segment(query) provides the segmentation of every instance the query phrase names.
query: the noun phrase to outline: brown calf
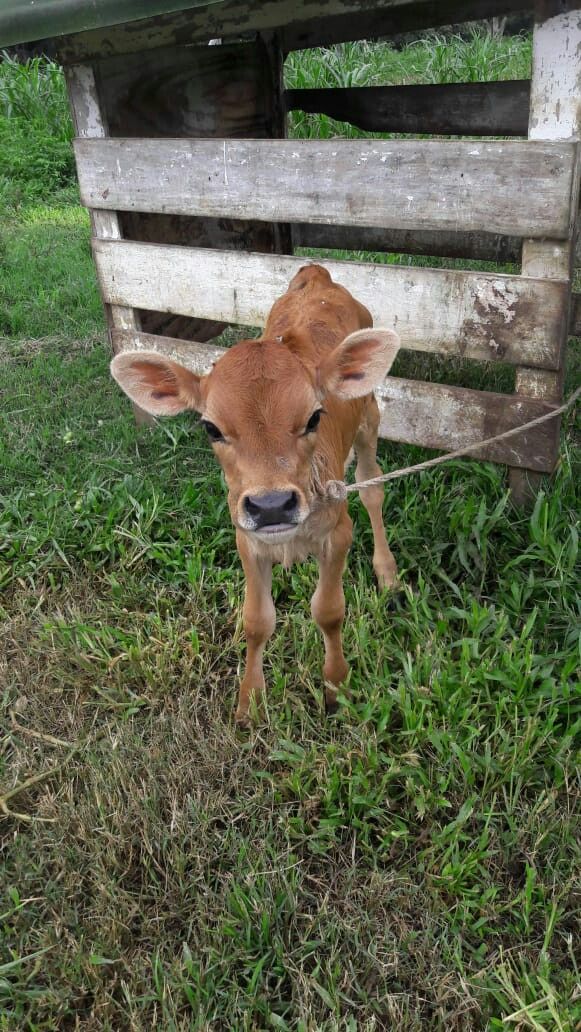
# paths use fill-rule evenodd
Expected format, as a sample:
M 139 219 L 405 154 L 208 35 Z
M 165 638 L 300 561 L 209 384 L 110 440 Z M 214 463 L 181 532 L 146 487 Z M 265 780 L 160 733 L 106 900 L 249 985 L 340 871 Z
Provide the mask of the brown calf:
M 356 478 L 363 481 L 381 473 L 376 461 L 379 410 L 372 392 L 390 368 L 400 343 L 394 331 L 373 329 L 370 313 L 318 265 L 303 267 L 293 279 L 286 294 L 274 304 L 261 339 L 237 343 L 202 377 L 154 352 L 125 352 L 113 358 L 111 373 L 133 401 L 153 415 L 171 415 L 190 408 L 199 411 L 228 484 L 228 500 L 246 580 L 243 616 L 247 647 L 246 667 L 239 693 L 236 721 L 247 726 L 251 701 L 258 703 L 264 687 L 263 649 L 275 626 L 275 610 L 271 595 L 272 566 L 276 561 L 287 565 L 313 554 L 319 561 L 320 576 L 310 607 L 324 638 L 325 654 L 323 673 L 327 706 L 334 709 L 337 689 L 349 672 L 342 650 L 341 633 L 345 610 L 342 576 L 353 530 L 346 503 L 328 501 L 323 488 L 328 479 L 341 479 L 353 446 L 357 457 Z M 373 565 L 381 587 L 392 587 L 397 579 L 397 568 L 385 537 L 382 514 L 383 487 L 378 485 L 359 492 L 371 519 L 374 541 Z

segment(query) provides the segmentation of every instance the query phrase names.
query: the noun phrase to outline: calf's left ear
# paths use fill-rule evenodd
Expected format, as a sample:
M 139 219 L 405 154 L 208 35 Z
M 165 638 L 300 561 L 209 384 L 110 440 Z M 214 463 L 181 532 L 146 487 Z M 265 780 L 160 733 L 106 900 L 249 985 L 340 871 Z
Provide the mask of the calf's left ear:
M 189 409 L 201 410 L 200 383 L 202 378 L 179 364 L 155 352 L 134 351 L 119 353 L 112 361 L 110 366 L 111 374 L 128 396 L 143 409 L 153 415 L 174 415 Z
M 355 332 L 346 337 L 325 359 L 319 370 L 319 382 L 324 391 L 346 400 L 369 394 L 384 378 L 392 365 L 400 346 L 400 340 L 396 332 L 386 329 L 367 328 Z

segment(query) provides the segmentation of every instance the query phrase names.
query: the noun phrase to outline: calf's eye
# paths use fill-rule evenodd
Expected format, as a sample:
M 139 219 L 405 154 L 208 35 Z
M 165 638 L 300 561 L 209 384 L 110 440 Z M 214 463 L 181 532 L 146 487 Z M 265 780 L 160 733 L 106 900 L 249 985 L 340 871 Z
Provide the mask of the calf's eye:
M 319 424 L 321 416 L 325 410 L 319 409 L 314 412 L 311 416 L 306 425 L 304 433 L 305 435 L 314 432 L 317 428 Z
M 201 424 L 206 431 L 210 440 L 214 443 L 223 442 L 224 438 L 221 432 L 217 426 L 208 420 L 200 420 Z

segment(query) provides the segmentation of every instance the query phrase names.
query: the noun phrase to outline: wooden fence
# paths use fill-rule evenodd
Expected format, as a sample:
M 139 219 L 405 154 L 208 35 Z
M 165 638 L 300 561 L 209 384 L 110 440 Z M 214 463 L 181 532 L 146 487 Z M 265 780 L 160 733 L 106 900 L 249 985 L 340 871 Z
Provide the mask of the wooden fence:
M 260 35 L 261 22 L 284 2 L 271 5 L 217 5 L 226 21 L 247 12 L 259 33 L 255 42 L 232 42 L 213 49 L 180 45 L 90 60 L 91 34 L 64 42 L 68 84 L 77 130 L 75 149 L 82 201 L 92 211 L 95 258 L 114 348 L 143 347 L 175 352 L 196 368 L 207 368 L 217 349 L 177 339 L 196 326 L 200 340 L 213 336 L 224 324 L 263 325 L 270 308 L 304 259 L 292 256 L 293 246 L 399 251 L 522 263 L 520 276 L 326 260 L 329 272 L 371 310 L 375 323 L 395 328 L 407 350 L 515 365 L 516 390 L 513 396 L 389 377 L 379 392 L 385 438 L 450 450 L 542 414 L 560 401 L 567 329 L 577 332 L 579 306 L 571 291 L 579 186 L 580 102 L 576 83 L 581 72 L 581 14 L 574 9 L 547 14 L 546 5 L 538 3 L 532 81 L 281 92 L 281 50 L 360 35 L 350 14 L 351 35 L 346 37 L 345 13 L 300 24 L 289 13 L 274 35 Z M 485 451 L 480 456 L 508 464 L 517 498 L 526 496 L 526 475 L 552 471 L 557 457 L 558 429 L 555 421 Z M 472 139 L 284 140 L 284 108 L 326 113 L 372 131 L 469 135 Z M 364 2 L 363 22 L 384 25 L 396 14 Z M 426 2 L 402 3 L 403 19 L 430 17 Z M 187 91 L 187 110 L 168 110 L 172 86 Z M 191 14 L 191 33 L 202 32 L 203 11 Z M 134 51 L 138 31 L 125 38 L 125 50 Z M 480 136 L 529 136 L 525 139 L 483 140 Z

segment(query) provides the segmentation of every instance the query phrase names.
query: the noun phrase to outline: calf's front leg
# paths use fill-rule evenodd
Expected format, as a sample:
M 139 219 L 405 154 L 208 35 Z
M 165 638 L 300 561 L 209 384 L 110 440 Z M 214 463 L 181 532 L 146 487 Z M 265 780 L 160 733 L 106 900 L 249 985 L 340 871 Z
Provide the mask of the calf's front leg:
M 245 598 L 243 609 L 243 623 L 247 646 L 245 671 L 240 686 L 235 721 L 241 727 L 248 727 L 250 722 L 249 714 L 250 706 L 253 700 L 259 705 L 265 685 L 263 669 L 263 653 L 265 644 L 274 631 L 276 619 L 275 609 L 271 594 L 272 576 L 272 561 L 256 556 L 247 545 L 243 533 L 238 533 L 237 544 L 246 579 Z
M 312 615 L 324 636 L 325 658 L 323 669 L 323 676 L 325 680 L 325 700 L 327 712 L 331 712 L 337 708 L 337 688 L 346 678 L 349 671 L 343 652 L 341 635 L 345 611 L 345 604 L 342 579 L 345 562 L 352 540 L 352 523 L 345 505 L 343 512 L 337 525 L 325 544 L 325 548 L 319 559 L 319 580 L 311 602 Z

